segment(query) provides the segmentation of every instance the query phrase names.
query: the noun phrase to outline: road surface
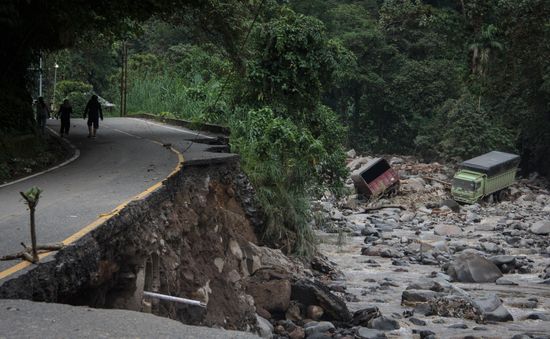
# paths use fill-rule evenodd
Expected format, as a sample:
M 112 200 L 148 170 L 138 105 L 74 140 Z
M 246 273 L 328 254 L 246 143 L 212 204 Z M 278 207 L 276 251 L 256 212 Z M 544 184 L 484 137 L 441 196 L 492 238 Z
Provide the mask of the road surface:
M 20 182 L 0 188 L 0 256 L 17 252 L 22 249 L 21 241 L 30 246 L 29 213 L 19 193 L 36 185 L 43 190 L 36 212 L 37 239 L 39 243 L 61 242 L 98 219 L 103 214 L 108 213 L 165 178 L 179 165 L 182 153 L 185 162 L 206 161 L 235 156 L 227 153 L 211 153 L 206 151 L 210 146 L 193 142 L 199 138 L 204 139 L 208 137 L 186 129 L 134 118 L 107 118 L 101 122 L 96 139 L 87 139 L 87 127 L 83 119 L 72 119 L 70 134 L 67 139 L 79 150 L 80 154 L 76 160 L 62 167 Z M 0 261 L 0 282 L 9 278 L 7 269 L 16 265 L 17 261 Z M 53 130 L 59 129 L 59 121 L 49 120 L 47 125 Z
M 42 303 L 23 300 L 0 300 L 0 338 L 121 338 L 185 338 L 224 339 L 251 339 L 259 337 L 249 333 L 202 327 L 185 325 L 177 321 L 149 314 L 124 310 L 109 310 L 50 303 Z

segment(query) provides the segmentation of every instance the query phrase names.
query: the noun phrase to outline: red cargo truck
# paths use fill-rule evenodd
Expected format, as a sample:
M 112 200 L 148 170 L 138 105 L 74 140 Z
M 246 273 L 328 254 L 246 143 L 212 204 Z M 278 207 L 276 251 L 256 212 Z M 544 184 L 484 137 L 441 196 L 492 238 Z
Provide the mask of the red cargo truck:
M 392 194 L 396 193 L 399 187 L 399 177 L 396 171 L 392 169 L 388 162 L 382 158 L 375 158 L 357 170 L 353 172 L 351 177 L 358 192 L 368 197 L 381 195 L 385 193 L 388 194 Z

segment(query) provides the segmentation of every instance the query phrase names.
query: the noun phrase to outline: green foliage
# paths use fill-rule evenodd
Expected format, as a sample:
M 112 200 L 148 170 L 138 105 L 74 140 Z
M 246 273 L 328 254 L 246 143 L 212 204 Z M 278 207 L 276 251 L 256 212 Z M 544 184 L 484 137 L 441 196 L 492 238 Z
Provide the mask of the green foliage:
M 212 108 L 220 89 L 220 83 L 214 79 L 208 83 L 200 83 L 194 86 L 188 85 L 184 79 L 172 76 L 171 74 L 146 74 L 135 75 L 129 82 L 127 96 L 128 112 L 169 113 L 176 117 L 191 120 L 201 120 L 207 122 L 218 122 L 215 112 L 225 110 L 224 102 L 218 102 L 217 110 Z
M 277 245 L 287 251 L 302 255 L 309 255 L 313 253 L 315 244 L 309 223 L 312 218 L 309 205 L 310 194 L 323 187 L 323 182 L 335 184 L 341 179 L 343 158 L 339 158 L 341 151 L 337 145 L 337 139 L 326 139 L 330 136 L 315 137 L 310 128 L 297 126 L 290 118 L 277 116 L 271 108 L 266 107 L 261 109 L 245 111 L 231 123 L 231 148 L 241 155 L 244 170 L 248 173 L 257 190 L 257 196 L 267 218 L 267 222 L 263 231 L 264 241 Z M 328 126 L 333 122 L 325 107 L 319 110 L 325 110 L 325 115 L 320 114 L 319 122 Z M 336 131 L 332 136 L 336 138 L 340 137 Z M 328 150 L 333 150 L 335 154 L 329 154 Z
M 27 204 L 29 205 L 33 205 L 34 208 L 38 203 L 42 191 L 39 187 L 35 186 L 34 186 L 29 189 L 29 190 L 25 192 L 21 192 L 21 194 L 25 199 Z
M 419 135 L 416 140 L 417 145 L 426 147 L 425 143 L 430 143 L 435 146 L 435 151 L 439 157 L 447 159 L 456 158 L 467 159 L 487 152 L 492 150 L 509 151 L 514 151 L 514 142 L 515 136 L 511 130 L 506 128 L 501 124 L 489 121 L 486 112 L 477 108 L 477 99 L 469 94 L 464 94 L 458 99 L 451 99 L 446 101 L 439 110 L 438 115 L 438 123 L 433 130 L 428 131 L 427 135 Z
M 68 99 L 72 107 L 75 116 L 79 116 L 83 113 L 87 103 L 90 98 L 91 93 L 92 89 L 92 85 L 87 84 L 79 81 L 64 80 L 57 83 L 56 98 L 56 102 L 60 105 L 64 99 Z

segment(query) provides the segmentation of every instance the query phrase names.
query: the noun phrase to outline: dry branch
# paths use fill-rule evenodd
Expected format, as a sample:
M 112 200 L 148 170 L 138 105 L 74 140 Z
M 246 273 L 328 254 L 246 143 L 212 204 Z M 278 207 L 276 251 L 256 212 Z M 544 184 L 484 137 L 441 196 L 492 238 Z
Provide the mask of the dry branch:
M 381 205 L 383 206 L 369 207 L 365 208 L 365 212 L 373 211 L 388 208 L 398 208 L 402 210 L 406 210 L 406 207 L 402 205 Z
M 426 176 L 422 176 L 423 179 L 437 182 L 442 184 L 446 186 L 452 186 L 452 184 L 448 182 L 438 179 L 431 177 Z

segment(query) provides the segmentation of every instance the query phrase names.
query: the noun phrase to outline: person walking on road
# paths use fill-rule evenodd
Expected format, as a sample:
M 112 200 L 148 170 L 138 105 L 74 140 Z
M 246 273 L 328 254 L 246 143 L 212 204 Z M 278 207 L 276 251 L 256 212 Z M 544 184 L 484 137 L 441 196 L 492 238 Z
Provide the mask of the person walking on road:
M 46 122 L 50 115 L 50 111 L 48 107 L 44 101 L 44 97 L 39 97 L 36 106 L 36 118 L 38 127 L 42 135 L 46 134 L 45 133 Z
M 67 135 L 69 134 L 70 124 L 70 119 L 72 112 L 72 107 L 70 104 L 68 99 L 65 99 L 60 107 L 56 117 L 61 119 L 61 121 L 60 136 L 63 137 L 65 133 Z
M 96 131 L 99 127 L 99 117 L 103 121 L 103 117 L 101 105 L 98 100 L 98 95 L 93 95 L 86 105 L 83 117 L 85 119 L 88 115 L 88 119 L 87 123 L 89 131 L 88 138 L 96 138 Z

